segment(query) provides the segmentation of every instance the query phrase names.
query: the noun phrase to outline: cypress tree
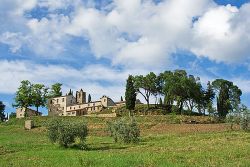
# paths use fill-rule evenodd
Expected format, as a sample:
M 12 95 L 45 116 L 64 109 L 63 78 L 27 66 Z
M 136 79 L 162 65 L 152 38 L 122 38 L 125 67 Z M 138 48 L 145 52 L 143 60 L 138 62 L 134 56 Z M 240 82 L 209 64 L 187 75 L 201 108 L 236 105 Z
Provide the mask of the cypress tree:
M 91 95 L 89 93 L 88 98 L 88 103 L 92 102 L 91 101 Z
M 229 99 L 229 90 L 227 86 L 228 85 L 222 85 L 221 89 L 219 93 L 219 97 L 217 99 L 217 108 L 219 117 L 224 119 L 228 113 L 231 107 Z
M 123 97 L 121 95 L 121 101 L 123 101 Z
M 72 92 L 71 88 L 68 94 L 69 95 L 73 95 L 73 90 Z
M 4 115 L 5 106 L 1 100 L 0 103 L 0 122 L 5 120 L 5 113 Z
M 134 110 L 135 106 L 136 98 L 136 91 L 134 87 L 133 76 L 131 75 L 130 74 L 127 80 L 126 89 L 125 95 L 126 105 L 126 109 L 130 110 L 129 111 L 129 114 L 131 114 L 131 110 Z
M 209 80 L 207 84 L 207 89 L 205 93 L 205 97 L 204 98 L 207 110 L 210 115 L 213 111 L 213 99 L 215 98 L 215 94 L 212 86 Z

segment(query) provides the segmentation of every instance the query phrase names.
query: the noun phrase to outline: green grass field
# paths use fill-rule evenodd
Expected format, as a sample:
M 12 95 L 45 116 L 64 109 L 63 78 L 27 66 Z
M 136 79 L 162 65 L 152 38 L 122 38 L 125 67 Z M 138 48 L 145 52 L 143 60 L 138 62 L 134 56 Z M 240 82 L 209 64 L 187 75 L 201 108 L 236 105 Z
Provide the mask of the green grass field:
M 42 167 L 51 166 L 56 167 L 93 166 L 105 166 L 109 167 L 130 166 L 183 166 L 224 166 L 228 167 L 243 166 L 250 166 L 250 134 L 242 131 L 229 131 L 229 125 L 225 124 L 169 124 L 170 117 L 166 116 L 149 116 L 145 117 L 137 117 L 141 130 L 141 142 L 137 145 L 127 145 L 118 143 L 114 143 L 105 130 L 106 121 L 111 119 L 76 117 L 78 118 L 64 118 L 75 120 L 85 119 L 89 127 L 89 136 L 86 141 L 89 147 L 89 151 L 83 151 L 76 148 L 62 148 L 57 145 L 50 143 L 46 135 L 46 130 L 43 126 L 49 118 L 33 118 L 37 127 L 29 131 L 23 129 L 23 124 L 24 120 L 14 120 L 4 124 L 0 124 L 0 167 L 10 166 L 37 167 Z

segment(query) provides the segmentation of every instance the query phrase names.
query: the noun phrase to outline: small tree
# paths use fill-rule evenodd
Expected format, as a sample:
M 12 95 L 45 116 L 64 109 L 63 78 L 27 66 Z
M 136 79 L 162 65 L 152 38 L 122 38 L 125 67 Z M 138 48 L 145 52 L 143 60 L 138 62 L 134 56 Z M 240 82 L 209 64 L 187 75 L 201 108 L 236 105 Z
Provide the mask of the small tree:
M 91 101 L 91 95 L 89 93 L 88 98 L 88 103 L 92 102 Z
M 156 75 L 152 72 L 151 72 L 145 76 L 142 75 L 136 76 L 133 78 L 134 82 L 134 85 L 136 92 L 141 94 L 144 98 L 147 103 L 147 109 L 149 109 L 150 100 L 150 96 L 153 95 L 157 98 L 158 88 L 158 79 Z
M 27 80 L 23 80 L 25 81 L 21 81 L 21 84 L 18 89 L 16 93 L 15 100 L 15 104 L 12 105 L 15 107 L 25 108 L 25 112 L 26 114 L 26 109 L 31 106 L 32 106 L 32 84 Z
M 47 96 L 48 88 L 47 88 L 42 84 L 36 84 L 32 85 L 31 93 L 32 99 L 32 103 L 36 108 L 37 113 L 38 111 L 38 109 L 40 106 L 45 107 L 46 105 Z
M 129 75 L 128 80 L 127 78 L 126 90 L 125 95 L 126 105 L 126 109 L 130 110 L 129 111 L 129 115 L 131 115 L 131 110 L 134 110 L 135 106 L 136 98 L 136 92 L 134 86 L 133 78 L 132 75 Z
M 250 110 L 248 110 L 246 106 L 242 106 L 245 108 L 242 109 L 240 121 L 240 126 L 242 130 L 246 131 L 250 131 Z
M 111 137 L 113 137 L 115 142 L 132 143 L 138 143 L 139 141 L 140 134 L 140 130 L 135 120 L 133 118 L 132 120 L 128 122 L 124 119 L 123 119 L 112 122 L 108 122 L 108 129 L 110 133 Z
M 0 102 L 0 122 L 4 121 L 5 119 L 5 113 L 4 115 L 5 106 L 1 100 Z
M 51 142 L 54 143 L 58 142 L 60 146 L 67 147 L 75 142 L 77 138 L 80 139 L 80 145 L 81 149 L 85 149 L 86 147 L 85 141 L 88 134 L 88 130 L 86 125 L 82 122 L 77 122 L 63 121 L 60 119 L 54 119 L 49 123 L 48 128 L 48 136 Z

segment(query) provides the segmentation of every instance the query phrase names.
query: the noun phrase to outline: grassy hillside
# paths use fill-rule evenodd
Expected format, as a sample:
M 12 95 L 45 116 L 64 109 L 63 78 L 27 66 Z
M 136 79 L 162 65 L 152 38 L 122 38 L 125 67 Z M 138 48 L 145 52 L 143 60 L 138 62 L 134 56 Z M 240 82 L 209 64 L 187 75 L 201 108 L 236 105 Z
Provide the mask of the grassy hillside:
M 141 166 L 250 166 L 250 133 L 246 133 L 241 131 L 230 131 L 228 124 L 170 124 L 173 116 L 156 116 L 136 117 L 141 129 L 142 135 L 140 145 L 127 145 L 114 143 L 105 130 L 107 121 L 111 120 L 111 118 L 107 119 L 101 118 L 69 117 L 64 117 L 64 119 L 70 119 L 73 121 L 78 121 L 84 119 L 88 125 L 90 134 L 86 141 L 89 146 L 89 151 L 82 151 L 75 148 L 70 148 L 66 149 L 50 143 L 46 135 L 46 129 L 44 126 L 50 117 L 37 117 L 33 118 L 37 127 L 29 131 L 23 129 L 24 120 L 13 120 L 8 123 L 0 124 L 0 167 L 11 166 L 22 166 L 26 167 L 41 166 L 51 166 L 55 167 L 68 166 L 74 167 L 75 166 Z

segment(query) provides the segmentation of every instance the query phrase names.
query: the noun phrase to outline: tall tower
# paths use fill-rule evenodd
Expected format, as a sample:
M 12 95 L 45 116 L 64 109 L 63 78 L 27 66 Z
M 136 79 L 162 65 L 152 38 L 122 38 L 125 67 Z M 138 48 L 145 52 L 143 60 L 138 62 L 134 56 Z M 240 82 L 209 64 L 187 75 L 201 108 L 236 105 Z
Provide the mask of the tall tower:
M 78 104 L 82 104 L 86 103 L 86 91 L 85 93 L 82 89 L 78 92 L 77 90 L 76 95 L 76 101 Z

